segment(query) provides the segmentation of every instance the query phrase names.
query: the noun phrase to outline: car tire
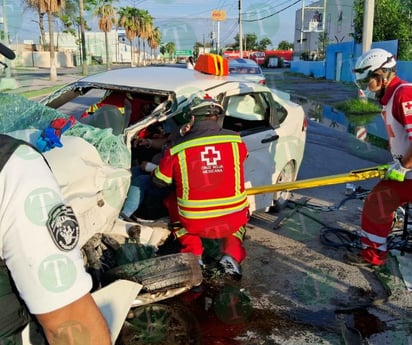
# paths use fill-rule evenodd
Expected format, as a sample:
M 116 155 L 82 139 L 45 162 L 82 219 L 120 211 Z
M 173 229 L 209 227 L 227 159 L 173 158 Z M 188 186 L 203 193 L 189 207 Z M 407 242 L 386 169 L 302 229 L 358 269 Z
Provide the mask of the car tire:
M 292 193 L 289 191 L 280 191 L 274 193 L 273 198 L 273 204 L 270 208 L 269 212 L 278 212 L 285 208 L 290 198 Z M 277 179 L 276 184 L 280 183 L 291 182 L 295 181 L 296 177 L 296 169 L 294 161 L 289 161 L 284 167 L 280 173 Z
M 202 335 L 200 325 L 195 316 L 191 308 L 182 303 L 174 301 L 171 303 L 154 303 L 136 308 L 132 308 L 130 317 L 125 322 L 120 333 L 115 345 L 128 345 L 155 344 L 164 345 L 168 344 L 201 345 Z
M 202 280 L 202 274 L 198 259 L 196 256 L 190 253 L 177 253 L 144 260 L 123 265 L 113 268 L 104 273 L 106 282 L 111 282 L 120 279 L 124 279 L 133 281 L 143 285 L 143 290 L 151 293 L 163 291 L 174 288 L 185 287 L 193 287 L 201 284 Z

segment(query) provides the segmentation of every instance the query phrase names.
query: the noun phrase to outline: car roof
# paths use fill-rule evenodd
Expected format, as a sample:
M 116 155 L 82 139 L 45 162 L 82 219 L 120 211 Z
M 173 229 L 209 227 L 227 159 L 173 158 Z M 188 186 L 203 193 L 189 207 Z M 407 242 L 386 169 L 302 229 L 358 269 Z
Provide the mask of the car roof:
M 197 88 L 200 90 L 205 90 L 225 83 L 231 78 L 224 76 L 213 76 L 201 73 L 197 71 L 193 70 L 175 67 L 148 67 L 128 68 L 112 70 L 83 78 L 77 82 L 96 84 L 143 89 L 159 90 L 180 93 L 179 91 L 188 87 L 193 88 Z

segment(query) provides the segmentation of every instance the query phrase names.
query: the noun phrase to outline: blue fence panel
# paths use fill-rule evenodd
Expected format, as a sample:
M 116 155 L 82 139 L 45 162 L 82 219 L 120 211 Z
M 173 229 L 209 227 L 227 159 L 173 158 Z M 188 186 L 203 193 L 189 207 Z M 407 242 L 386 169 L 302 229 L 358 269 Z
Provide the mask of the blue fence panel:
M 357 58 L 361 53 L 361 45 L 353 42 L 343 42 L 345 43 L 329 44 L 327 48 L 325 61 L 302 61 L 300 60 L 291 62 L 291 71 L 318 78 L 324 78 L 328 80 L 335 80 L 345 82 L 350 82 L 354 81 L 354 76 L 352 71 L 356 63 Z M 412 61 L 397 61 L 397 73 L 399 77 L 412 83 Z M 372 44 L 372 48 L 382 48 L 396 55 L 398 40 L 390 40 L 392 41 L 374 42 Z

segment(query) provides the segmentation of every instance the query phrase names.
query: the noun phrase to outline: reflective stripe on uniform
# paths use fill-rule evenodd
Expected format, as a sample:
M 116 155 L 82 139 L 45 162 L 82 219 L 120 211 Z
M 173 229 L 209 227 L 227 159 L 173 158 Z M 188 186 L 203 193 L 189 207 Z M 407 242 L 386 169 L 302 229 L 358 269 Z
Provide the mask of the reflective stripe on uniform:
M 241 143 L 242 141 L 239 135 L 219 135 L 215 136 L 211 136 L 198 138 L 186 141 L 180 144 L 176 145 L 170 149 L 171 155 L 177 154 L 181 151 L 192 147 L 209 145 L 216 144 L 231 142 L 237 143 Z
M 373 247 L 369 245 L 368 246 L 368 242 L 374 243 L 373 248 L 383 251 L 387 251 L 387 239 L 386 237 L 378 236 L 374 234 L 369 233 L 362 229 L 361 229 L 360 233 L 361 237 L 361 239 L 364 238 L 363 242 L 361 243 L 369 247 Z
M 186 156 L 185 151 L 182 151 L 177 155 L 180 169 L 181 177 L 182 198 L 180 199 L 187 200 L 189 196 L 189 180 L 187 167 L 186 160 Z M 179 197 L 178 199 L 178 204 L 180 204 Z
M 234 172 L 236 185 L 235 183 L 235 193 L 238 194 L 240 193 L 242 187 L 240 183 L 241 179 L 240 176 L 241 168 L 240 163 L 240 159 L 239 148 L 237 144 L 233 143 L 232 144 L 232 150 L 234 158 Z
M 174 230 L 173 232 L 176 238 L 179 238 L 187 234 L 189 232 L 185 229 L 187 228 L 181 228 L 178 230 Z
M 165 175 L 160 171 L 159 167 L 158 166 L 155 170 L 154 174 L 156 178 L 157 178 L 165 183 L 169 185 L 172 183 L 172 178 Z
M 231 197 L 211 199 L 199 200 L 190 200 L 182 198 L 177 198 L 179 206 L 187 208 L 206 208 L 217 207 L 221 206 L 224 207 L 228 205 L 230 206 L 234 204 L 243 203 L 247 198 L 247 192 L 243 192 Z
M 232 234 L 233 236 L 237 238 L 242 242 L 243 242 L 245 234 L 246 234 L 246 229 L 243 225 L 242 227 L 240 227 L 237 231 Z
M 248 201 L 246 198 L 243 202 L 232 207 L 228 207 L 216 209 L 204 210 L 206 209 L 194 210 L 196 211 L 191 210 L 183 209 L 179 206 L 179 214 L 184 217 L 190 219 L 198 219 L 213 218 L 241 211 L 248 206 Z

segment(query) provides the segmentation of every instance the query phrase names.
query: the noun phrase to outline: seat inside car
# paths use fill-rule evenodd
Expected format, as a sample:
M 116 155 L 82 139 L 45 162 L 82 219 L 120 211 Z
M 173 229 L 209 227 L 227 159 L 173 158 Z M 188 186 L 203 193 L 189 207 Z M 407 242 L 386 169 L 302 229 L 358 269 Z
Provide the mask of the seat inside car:
M 126 125 L 126 121 L 125 117 L 116 106 L 112 105 L 104 105 L 101 107 L 92 114 L 80 120 L 81 122 L 101 129 L 112 128 L 113 134 L 116 135 L 123 134 Z

